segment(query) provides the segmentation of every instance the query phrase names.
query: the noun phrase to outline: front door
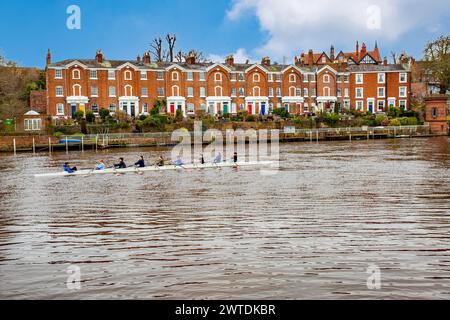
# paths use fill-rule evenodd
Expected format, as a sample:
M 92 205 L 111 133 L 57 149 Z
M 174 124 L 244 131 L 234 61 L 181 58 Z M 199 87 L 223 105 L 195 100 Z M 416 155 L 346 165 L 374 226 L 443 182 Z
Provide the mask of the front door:
M 76 105 L 72 105 L 71 108 L 72 119 L 73 118 L 75 118 L 75 114 L 77 110 L 77 109 Z
M 373 113 L 373 108 L 374 110 L 373 106 L 374 108 L 374 103 L 370 101 L 369 103 L 368 101 L 368 111 L 371 113 Z
M 131 117 L 135 117 L 136 115 L 136 107 L 135 103 L 131 102 L 133 103 L 130 103 L 130 113 Z
M 248 106 L 248 112 L 250 115 L 253 114 L 253 106 L 254 105 L 250 104 Z
M 223 108 L 223 113 L 224 115 L 229 113 L 229 107 L 227 103 L 224 103 Z
M 173 114 L 175 113 L 175 105 L 176 104 L 172 103 L 170 105 L 170 113 Z
M 263 103 L 261 105 L 261 115 L 266 115 L 266 105 L 267 104 Z

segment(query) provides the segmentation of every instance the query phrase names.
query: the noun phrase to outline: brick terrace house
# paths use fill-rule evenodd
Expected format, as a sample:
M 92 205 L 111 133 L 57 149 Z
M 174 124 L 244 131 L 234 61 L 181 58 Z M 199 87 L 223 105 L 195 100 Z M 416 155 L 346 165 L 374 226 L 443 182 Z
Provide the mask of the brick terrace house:
M 132 117 L 148 113 L 151 109 L 155 98 L 167 99 L 167 113 L 173 114 L 180 109 L 186 117 L 201 111 L 214 115 L 246 111 L 250 114 L 259 115 L 266 115 L 276 108 L 286 108 L 290 113 L 301 114 L 338 109 L 354 109 L 362 111 L 379 112 L 386 111 L 390 105 L 409 109 L 411 89 L 411 72 L 407 66 L 388 64 L 386 59 L 381 60 L 377 44 L 373 51 L 367 51 L 365 43 L 360 50 L 357 42 L 355 52 L 346 53 L 342 51 L 335 55 L 335 51 L 332 46 L 330 52 L 314 53 L 312 50 L 295 58 L 295 63 L 290 65 L 272 64 L 269 57 L 263 58 L 260 64 L 235 63 L 233 56 L 229 56 L 223 63 L 198 63 L 193 56 L 189 56 L 184 63 L 152 62 L 148 52 L 134 60 L 105 60 L 101 49 L 97 53 L 95 59 L 71 59 L 52 63 L 50 49 L 47 55 L 47 113 L 55 118 L 71 117 L 77 110 L 92 110 L 97 114 L 101 108 L 109 108 L 112 113 L 120 109 Z

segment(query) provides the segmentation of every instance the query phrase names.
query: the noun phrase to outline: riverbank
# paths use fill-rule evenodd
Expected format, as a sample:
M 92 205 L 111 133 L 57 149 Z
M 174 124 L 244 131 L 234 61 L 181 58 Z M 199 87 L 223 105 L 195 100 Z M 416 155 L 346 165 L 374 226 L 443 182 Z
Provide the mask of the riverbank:
M 174 146 L 179 142 L 172 140 L 172 133 L 118 134 L 78 135 L 56 137 L 44 135 L 34 136 L 0 136 L 0 152 L 31 152 L 35 153 L 44 152 L 78 150 L 84 151 L 89 149 L 94 150 L 116 148 L 143 147 L 157 147 Z M 360 140 L 402 138 L 418 138 L 438 136 L 442 134 L 431 133 L 429 126 L 400 126 L 398 127 L 375 127 L 341 128 L 303 129 L 296 129 L 291 127 L 287 127 L 279 132 L 279 142 L 303 142 L 343 140 Z M 271 134 L 269 130 L 268 140 L 271 141 Z

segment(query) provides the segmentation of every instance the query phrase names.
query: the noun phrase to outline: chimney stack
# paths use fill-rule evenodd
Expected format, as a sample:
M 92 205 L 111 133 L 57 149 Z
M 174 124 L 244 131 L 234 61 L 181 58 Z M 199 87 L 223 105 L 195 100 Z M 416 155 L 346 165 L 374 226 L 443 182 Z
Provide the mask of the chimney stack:
M 51 63 L 51 53 L 50 49 L 48 49 L 46 57 L 46 65 L 50 65 Z
M 355 54 L 356 62 L 360 61 L 359 60 L 359 41 L 357 41 L 356 44 L 356 50 Z
M 387 66 L 388 64 L 387 56 L 386 58 L 385 56 L 383 63 L 384 66 Z
M 143 55 L 142 62 L 145 64 L 150 64 L 151 62 L 150 54 L 149 52 L 145 52 Z
M 192 65 L 196 64 L 196 57 L 194 52 L 192 51 L 191 50 L 186 58 L 186 63 L 190 65 Z
M 234 59 L 233 55 L 230 55 L 226 57 L 225 63 L 230 66 L 232 66 L 230 67 L 234 66 Z
M 365 55 L 367 51 L 366 50 L 366 46 L 364 42 L 362 45 L 361 54 L 361 58 Z
M 99 49 L 96 54 L 96 61 L 101 64 L 103 63 L 103 54 L 101 49 Z
M 137 59 L 137 63 L 141 63 L 141 58 L 139 54 L 138 53 Z
M 313 51 L 311 48 L 308 53 L 308 63 L 311 68 L 313 65 Z
M 261 64 L 266 67 L 270 67 L 271 63 L 271 61 L 269 57 L 264 57 L 262 60 Z
M 335 59 L 335 49 L 333 45 L 332 44 L 330 51 L 330 59 L 333 63 Z

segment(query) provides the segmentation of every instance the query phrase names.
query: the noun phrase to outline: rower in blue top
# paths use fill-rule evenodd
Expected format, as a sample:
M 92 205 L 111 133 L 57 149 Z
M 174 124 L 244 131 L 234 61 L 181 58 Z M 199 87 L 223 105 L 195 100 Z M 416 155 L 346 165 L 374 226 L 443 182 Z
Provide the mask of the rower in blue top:
M 174 163 L 176 166 L 181 167 L 184 165 L 183 160 L 182 161 L 181 157 L 178 157 L 176 161 Z
M 70 174 L 71 174 L 77 171 L 77 167 L 74 167 L 70 168 L 69 163 L 70 162 L 66 162 L 64 165 L 64 171 Z
M 106 169 L 106 165 L 104 161 L 105 160 L 100 160 L 97 165 L 95 169 L 97 171 L 102 171 Z

